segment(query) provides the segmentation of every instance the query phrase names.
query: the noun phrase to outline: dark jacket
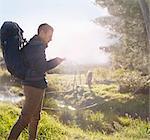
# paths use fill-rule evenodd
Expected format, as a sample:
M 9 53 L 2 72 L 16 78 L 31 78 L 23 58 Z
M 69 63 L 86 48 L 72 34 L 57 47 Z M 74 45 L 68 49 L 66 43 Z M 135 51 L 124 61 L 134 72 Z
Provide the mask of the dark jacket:
M 49 70 L 54 68 L 61 63 L 61 60 L 57 58 L 47 61 L 46 60 L 45 52 L 46 46 L 36 34 L 33 38 L 31 38 L 27 45 L 23 48 L 23 54 L 24 64 L 27 69 L 25 76 L 25 80 L 22 81 L 23 85 L 28 85 L 39 88 L 43 88 L 42 89 L 47 87 L 47 83 L 45 77 L 45 72 Z

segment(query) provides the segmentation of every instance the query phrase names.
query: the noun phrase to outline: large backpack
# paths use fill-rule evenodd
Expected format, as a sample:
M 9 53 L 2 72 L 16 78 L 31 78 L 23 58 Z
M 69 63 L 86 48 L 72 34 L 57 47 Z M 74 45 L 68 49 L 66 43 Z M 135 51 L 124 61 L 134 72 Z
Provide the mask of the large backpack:
M 12 75 L 20 79 L 24 79 L 25 75 L 26 68 L 25 67 L 23 63 L 22 47 L 23 48 L 25 44 L 25 39 L 23 37 L 23 31 L 19 26 L 17 23 L 9 21 L 6 22 L 5 21 L 1 27 L 0 32 L 1 44 L 3 55 L 7 69 L 11 74 Z

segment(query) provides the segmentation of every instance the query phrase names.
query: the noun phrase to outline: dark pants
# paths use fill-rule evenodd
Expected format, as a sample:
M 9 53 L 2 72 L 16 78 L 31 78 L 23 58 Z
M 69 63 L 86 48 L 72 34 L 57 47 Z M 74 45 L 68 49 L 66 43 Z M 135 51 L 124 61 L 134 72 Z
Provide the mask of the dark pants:
M 45 90 L 29 86 L 24 86 L 24 88 L 25 100 L 24 105 L 22 109 L 21 114 L 19 117 L 19 118 L 13 127 L 9 135 L 8 140 L 17 140 L 17 139 L 22 131 L 28 126 L 29 126 L 29 140 L 34 140 L 36 139 L 38 123 L 40 119 L 40 114 L 43 102 L 43 98 L 45 93 Z

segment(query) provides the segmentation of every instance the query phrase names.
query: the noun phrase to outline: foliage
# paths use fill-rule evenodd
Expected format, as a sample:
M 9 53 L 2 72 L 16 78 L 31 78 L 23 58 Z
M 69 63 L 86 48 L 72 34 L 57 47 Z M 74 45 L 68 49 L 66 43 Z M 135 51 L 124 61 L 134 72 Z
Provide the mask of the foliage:
M 145 76 L 142 76 L 142 73 L 138 71 L 133 71 L 121 69 L 119 69 L 115 71 L 114 77 L 117 81 L 120 86 L 120 92 L 131 92 L 138 93 L 142 92 L 141 90 L 143 89 L 143 93 L 147 93 L 148 95 L 149 91 L 150 83 L 149 79 L 150 81 L 150 77 L 149 75 Z
M 113 35 L 117 35 L 119 39 L 119 42 L 113 46 L 112 47 L 112 58 L 113 66 L 116 68 L 123 68 L 133 70 L 138 70 L 145 74 L 148 74 L 149 56 L 148 57 L 149 53 L 148 41 L 146 36 L 146 32 L 144 23 L 140 7 L 139 8 L 138 0 L 96 0 L 96 3 L 99 5 L 107 8 L 110 14 L 110 16 L 97 18 L 95 22 L 107 28 L 108 28 L 113 31 Z
M 86 139 L 90 139 L 90 135 L 86 133 L 85 135 L 80 129 L 72 128 L 67 127 L 62 125 L 58 120 L 56 120 L 52 117 L 48 115 L 47 114 L 46 112 L 42 112 L 42 117 L 40 121 L 38 133 L 38 140 L 65 140 L 69 139 L 72 140 L 76 139 L 77 136 L 79 139 L 80 140 Z M 1 140 L 5 140 L 8 136 L 10 130 L 12 126 L 15 122 L 15 121 L 18 117 L 20 109 L 17 108 L 17 107 L 10 104 L 8 104 L 0 103 L 0 124 L 0 138 Z M 26 130 L 21 134 L 20 138 L 21 140 L 25 140 L 28 139 L 28 131 Z
M 94 79 L 98 81 L 101 80 L 111 79 L 112 70 L 110 68 L 100 67 L 99 68 L 95 68 L 93 72 L 94 72 Z
M 48 74 L 47 76 L 48 82 L 49 80 L 48 85 L 49 89 L 47 90 L 52 91 L 68 91 L 73 89 L 73 84 L 74 86 L 75 82 L 78 84 L 80 84 L 80 74 L 72 75 L 74 74 L 70 75 L 72 74 Z M 82 74 L 81 77 L 81 84 L 85 84 L 86 80 L 85 75 Z
M 109 140 L 117 139 L 115 140 L 124 139 L 148 139 L 147 128 L 149 128 L 149 122 L 146 121 L 146 117 L 148 113 L 148 95 L 140 95 L 134 96 L 131 94 L 120 94 L 117 90 L 117 85 L 94 85 L 93 87 L 91 96 L 96 98 L 92 101 L 96 101 L 100 104 L 88 110 L 80 110 L 72 111 L 65 108 L 59 115 L 57 112 L 58 117 L 52 117 L 53 113 L 49 113 L 52 115 L 48 115 L 44 110 L 42 113 L 41 122 L 40 120 L 38 135 L 38 140 L 48 139 L 59 140 L 59 139 L 64 140 L 76 140 L 74 139 L 83 140 L 85 139 L 90 140 L 97 140 L 101 138 L 105 140 Z M 10 130 L 16 119 L 20 113 L 20 109 L 15 106 L 7 104 L 0 103 L 0 139 L 4 140 L 7 136 Z M 52 98 L 46 98 L 44 105 L 47 107 L 59 108 L 58 107 Z M 26 129 L 21 135 L 21 140 L 27 140 L 28 131 Z M 67 126 L 63 124 L 69 125 Z M 60 123 L 63 122 L 64 124 Z M 57 120 L 60 119 L 60 121 Z
M 92 88 L 92 92 L 90 94 L 87 90 L 89 89 L 84 88 L 84 93 L 79 102 L 76 98 L 66 99 L 67 93 L 64 93 L 64 96 L 59 94 L 59 96 L 58 94 L 60 100 L 64 101 L 65 105 L 65 106 L 69 105 L 69 100 L 75 103 L 72 105 L 76 106 L 77 103 L 80 107 L 73 111 L 72 110 L 68 110 L 68 108 L 60 109 L 60 113 L 57 113 L 58 118 L 63 124 L 67 124 L 68 126 L 72 126 L 77 127 L 92 134 L 96 132 L 100 134 L 102 133 L 104 139 L 147 139 L 148 135 L 146 133 L 148 127 L 149 129 L 149 122 L 146 121 L 149 116 L 148 113 L 148 104 L 149 100 L 148 95 L 138 94 L 140 95 L 134 95 L 131 93 L 122 94 L 118 92 L 118 85 L 114 84 L 108 85 L 98 84 L 94 84 Z M 115 77 L 123 75 L 126 70 L 121 69 L 123 70 L 118 70 L 114 76 Z M 82 106 L 94 104 L 95 103 L 99 104 L 95 106 L 88 109 L 82 109 Z M 89 94 L 89 96 L 83 96 L 87 94 Z M 106 136 L 108 136 L 105 138 L 104 136 Z M 136 71 L 135 74 L 136 76 Z
M 7 73 L 9 72 L 0 68 L 0 83 L 3 84 L 10 83 L 11 77 L 9 73 Z
M 42 117 L 40 121 L 38 133 L 38 140 L 67 140 L 67 139 L 72 140 L 78 139 L 79 140 L 97 140 L 101 138 L 105 140 L 112 140 L 117 139 L 115 140 L 125 139 L 129 140 L 130 139 L 145 139 L 145 140 L 149 138 L 149 136 L 147 132 L 147 128 L 149 128 L 149 124 L 146 122 L 140 119 L 133 119 L 129 116 L 119 117 L 119 119 L 114 121 L 113 117 L 114 116 L 109 114 L 110 116 L 113 120 L 112 125 L 109 125 L 108 122 L 105 122 L 105 117 L 102 113 L 102 112 L 95 113 L 90 111 L 86 111 L 81 114 L 85 114 L 82 116 L 88 119 L 84 120 L 84 122 L 88 122 L 89 123 L 85 123 L 85 128 L 87 125 L 87 129 L 86 131 L 82 131 L 81 129 L 73 127 L 68 127 L 64 125 L 62 125 L 59 121 L 48 115 L 47 114 L 46 112 L 42 112 Z M 5 140 L 9 133 L 10 129 L 15 122 L 15 121 L 18 117 L 20 109 L 10 104 L 8 104 L 0 103 L 0 133 L 0 138 L 1 140 Z M 26 140 L 28 136 L 28 131 L 26 130 L 21 134 L 20 139 L 22 140 Z M 113 130 L 117 130 L 116 132 L 110 135 L 109 135 L 105 133 L 106 129 Z M 103 128 L 103 134 L 97 131 L 98 132 L 92 132 L 88 130 L 96 129 L 99 130 L 99 128 Z M 81 123 L 83 123 L 82 120 Z

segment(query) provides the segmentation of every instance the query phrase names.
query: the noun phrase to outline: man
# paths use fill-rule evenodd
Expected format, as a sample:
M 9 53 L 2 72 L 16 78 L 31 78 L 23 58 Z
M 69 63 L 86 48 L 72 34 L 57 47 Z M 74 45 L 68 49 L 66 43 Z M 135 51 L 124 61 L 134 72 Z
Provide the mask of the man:
M 25 80 L 22 82 L 24 86 L 24 90 L 25 100 L 24 105 L 22 109 L 21 114 L 19 118 L 13 127 L 9 135 L 8 140 L 17 140 L 17 139 L 22 131 L 28 126 L 29 126 L 29 140 L 34 140 L 36 139 L 38 123 L 40 119 L 40 114 L 42 106 L 43 96 L 44 98 L 45 88 L 47 87 L 47 83 L 45 79 L 45 72 L 55 67 L 61 63 L 64 59 L 58 58 L 58 57 L 49 61 L 46 61 L 45 54 L 45 48 L 46 50 L 48 44 L 52 39 L 53 32 L 53 28 L 49 25 L 45 23 L 39 26 L 38 30 L 38 34 L 33 37 L 29 42 L 23 49 L 22 51 L 24 63 L 27 69 L 27 71 L 25 75 Z

